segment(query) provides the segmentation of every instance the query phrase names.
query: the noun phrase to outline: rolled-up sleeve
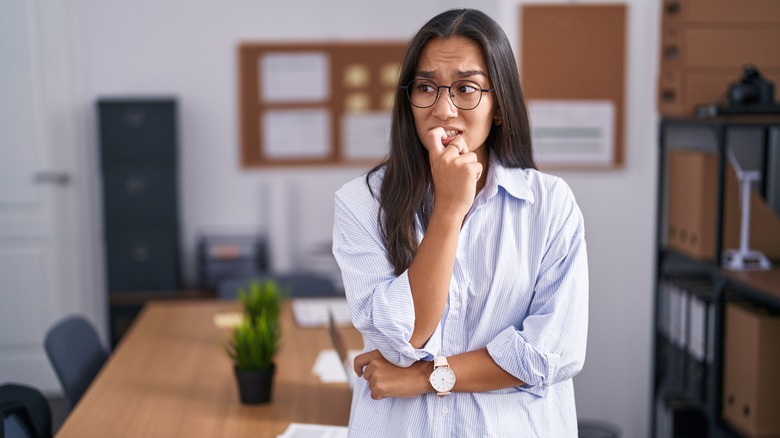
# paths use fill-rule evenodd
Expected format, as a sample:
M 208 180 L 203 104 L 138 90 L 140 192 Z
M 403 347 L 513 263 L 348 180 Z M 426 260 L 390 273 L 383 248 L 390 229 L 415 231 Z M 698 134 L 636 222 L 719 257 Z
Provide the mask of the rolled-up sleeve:
M 367 342 L 366 349 L 377 348 L 386 359 L 397 366 L 406 367 L 419 360 L 432 360 L 441 348 L 441 323 L 423 348 L 416 349 L 409 342 L 414 329 L 415 319 L 413 301 L 407 271 L 396 277 L 387 256 L 377 225 L 378 203 L 363 180 L 351 182 L 336 193 L 334 207 L 333 253 L 340 268 L 353 324 L 361 333 Z
M 583 217 L 568 186 L 560 180 L 552 198 L 553 206 L 551 211 L 549 231 L 534 288 L 528 313 L 520 327 L 509 327 L 503 330 L 488 343 L 487 350 L 495 362 L 506 371 L 526 383 L 521 389 L 540 396 L 544 395 L 548 386 L 573 377 L 581 370 L 585 360 L 588 317 L 588 276 L 586 246 L 584 235 Z

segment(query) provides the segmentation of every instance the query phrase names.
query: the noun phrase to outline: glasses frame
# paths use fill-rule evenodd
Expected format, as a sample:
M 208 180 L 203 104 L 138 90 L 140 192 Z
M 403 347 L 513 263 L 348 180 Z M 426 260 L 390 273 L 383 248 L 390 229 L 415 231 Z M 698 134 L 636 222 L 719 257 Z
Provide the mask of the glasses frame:
M 484 89 L 476 82 L 466 79 L 456 81 L 448 86 L 440 85 L 433 81 L 428 79 L 414 79 L 405 85 L 398 86 L 406 91 L 406 95 L 411 105 L 418 108 L 428 108 L 433 107 L 437 103 L 440 96 L 440 91 L 443 87 L 448 90 L 448 95 L 452 104 L 458 109 L 467 111 L 475 109 L 481 102 L 484 92 L 494 92 L 496 88 Z M 463 108 L 455 103 L 452 91 L 452 87 L 463 82 L 474 84 L 480 92 L 479 100 L 477 102 L 472 108 Z M 436 89 L 436 97 L 431 105 L 425 106 L 421 106 L 414 104 L 410 95 L 411 85 L 417 81 L 421 81 L 428 82 L 434 85 Z

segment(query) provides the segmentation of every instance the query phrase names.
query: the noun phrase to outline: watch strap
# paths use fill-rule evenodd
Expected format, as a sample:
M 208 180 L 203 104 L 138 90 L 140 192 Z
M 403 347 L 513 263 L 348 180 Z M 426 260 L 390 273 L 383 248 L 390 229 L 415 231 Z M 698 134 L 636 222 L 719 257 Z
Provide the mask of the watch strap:
M 434 369 L 440 367 L 449 367 L 448 361 L 446 357 L 444 356 L 436 356 L 434 359 Z

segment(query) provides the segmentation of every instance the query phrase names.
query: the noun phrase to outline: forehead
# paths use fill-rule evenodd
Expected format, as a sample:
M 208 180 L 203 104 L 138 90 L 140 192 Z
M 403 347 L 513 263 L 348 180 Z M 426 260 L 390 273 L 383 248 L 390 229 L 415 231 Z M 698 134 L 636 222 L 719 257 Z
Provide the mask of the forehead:
M 459 71 L 472 71 L 476 70 L 487 72 L 484 56 L 479 45 L 470 39 L 460 36 L 443 39 L 439 38 L 431 40 L 423 49 L 419 58 L 416 70 L 433 73 L 437 76 L 449 76 Z

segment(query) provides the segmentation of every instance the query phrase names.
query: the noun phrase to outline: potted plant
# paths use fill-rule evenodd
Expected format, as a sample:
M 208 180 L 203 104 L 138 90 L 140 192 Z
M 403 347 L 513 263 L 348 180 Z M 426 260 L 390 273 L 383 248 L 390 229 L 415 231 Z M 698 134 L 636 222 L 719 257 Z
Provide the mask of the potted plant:
M 275 367 L 273 360 L 278 346 L 281 334 L 279 324 L 281 294 L 274 280 L 253 280 L 246 289 L 241 289 L 239 295 L 245 315 L 243 320 L 235 327 L 227 349 L 228 354 L 232 360 L 237 381 L 241 402 L 247 404 L 264 403 L 270 401 Z

